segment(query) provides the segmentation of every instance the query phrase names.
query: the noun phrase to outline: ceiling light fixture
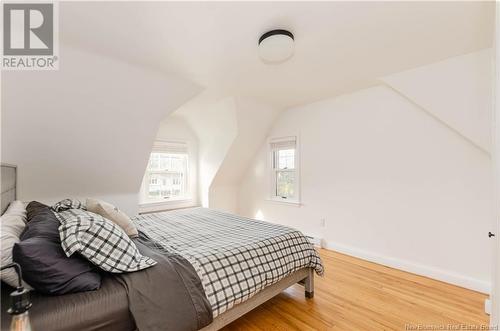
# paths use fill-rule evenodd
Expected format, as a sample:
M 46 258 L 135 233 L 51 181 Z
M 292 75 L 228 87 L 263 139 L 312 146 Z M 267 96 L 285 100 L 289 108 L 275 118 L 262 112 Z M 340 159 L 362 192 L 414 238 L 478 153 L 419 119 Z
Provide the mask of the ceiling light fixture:
M 284 62 L 292 57 L 294 53 L 294 35 L 290 32 L 286 30 L 280 29 L 275 29 L 277 30 L 272 30 L 265 33 L 259 38 L 259 55 L 263 62 L 270 64 L 275 64 Z

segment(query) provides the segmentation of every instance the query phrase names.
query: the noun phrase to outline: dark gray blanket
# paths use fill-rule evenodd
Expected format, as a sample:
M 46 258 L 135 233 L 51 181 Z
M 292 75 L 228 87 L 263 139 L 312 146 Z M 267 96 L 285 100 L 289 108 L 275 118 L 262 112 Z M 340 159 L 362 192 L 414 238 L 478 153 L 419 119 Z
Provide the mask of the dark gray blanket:
M 152 258 L 157 261 L 156 265 L 139 272 L 117 275 L 118 280 L 125 286 L 128 294 L 129 307 L 139 331 L 150 331 L 161 330 L 178 331 L 197 330 L 211 323 L 213 319 L 211 306 L 207 299 L 199 277 L 190 263 L 179 255 L 171 253 L 157 246 L 149 239 L 144 234 L 140 233 L 140 237 L 134 240 L 141 253 Z

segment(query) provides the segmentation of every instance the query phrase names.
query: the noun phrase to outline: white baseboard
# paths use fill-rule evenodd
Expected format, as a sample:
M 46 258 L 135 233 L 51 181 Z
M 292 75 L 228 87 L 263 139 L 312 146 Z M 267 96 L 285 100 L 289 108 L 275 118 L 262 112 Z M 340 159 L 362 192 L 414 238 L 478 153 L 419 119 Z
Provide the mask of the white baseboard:
M 491 292 L 491 286 L 490 282 L 485 281 L 454 273 L 446 270 L 403 260 L 366 251 L 356 248 L 328 241 L 324 241 L 323 246 L 324 248 L 334 250 L 342 253 L 373 262 L 412 273 L 441 281 L 466 288 L 488 294 Z
M 485 304 L 484 309 L 486 314 L 491 315 L 491 300 L 489 299 L 485 299 Z

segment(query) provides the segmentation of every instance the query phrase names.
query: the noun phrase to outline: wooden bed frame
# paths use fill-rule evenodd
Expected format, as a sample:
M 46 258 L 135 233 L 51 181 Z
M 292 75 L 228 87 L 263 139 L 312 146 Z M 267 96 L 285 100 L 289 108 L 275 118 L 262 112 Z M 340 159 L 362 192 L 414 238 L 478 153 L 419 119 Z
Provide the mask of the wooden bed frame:
M 248 300 L 237 305 L 228 310 L 215 318 L 211 324 L 201 329 L 200 331 L 214 331 L 222 328 L 275 296 L 294 284 L 299 283 L 304 286 L 306 298 L 313 298 L 314 294 L 314 269 L 310 268 L 303 268 L 272 285 L 266 288 L 252 297 Z
M 201 329 L 201 331 L 214 331 L 222 328 L 280 293 L 284 290 L 293 285 L 299 283 L 304 286 L 306 298 L 313 298 L 314 294 L 314 269 L 310 268 L 303 268 L 284 278 L 278 282 L 266 288 L 246 301 L 236 305 L 230 309 L 216 317 L 211 324 Z M 16 166 L 7 164 L 1 164 L 1 204 L 3 212 L 10 202 L 16 200 L 17 172 Z

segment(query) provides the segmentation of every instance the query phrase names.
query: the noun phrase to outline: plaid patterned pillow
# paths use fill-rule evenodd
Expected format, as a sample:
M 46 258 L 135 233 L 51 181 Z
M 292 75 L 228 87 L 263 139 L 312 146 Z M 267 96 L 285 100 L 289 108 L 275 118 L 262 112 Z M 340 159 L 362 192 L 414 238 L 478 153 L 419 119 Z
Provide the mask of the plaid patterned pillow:
M 51 208 L 53 211 L 58 212 L 67 210 L 72 209 L 81 209 L 86 210 L 86 208 L 85 204 L 80 201 L 76 199 L 71 199 L 67 198 L 67 199 L 62 200 L 53 205 Z
M 156 264 L 156 261 L 148 257 L 141 255 L 136 246 L 119 226 L 97 214 L 79 209 L 70 209 L 59 213 L 61 224 L 59 230 L 61 241 L 61 245 L 65 253 L 68 257 L 77 252 L 102 269 L 109 272 L 118 273 L 131 272 L 141 270 L 147 268 Z

